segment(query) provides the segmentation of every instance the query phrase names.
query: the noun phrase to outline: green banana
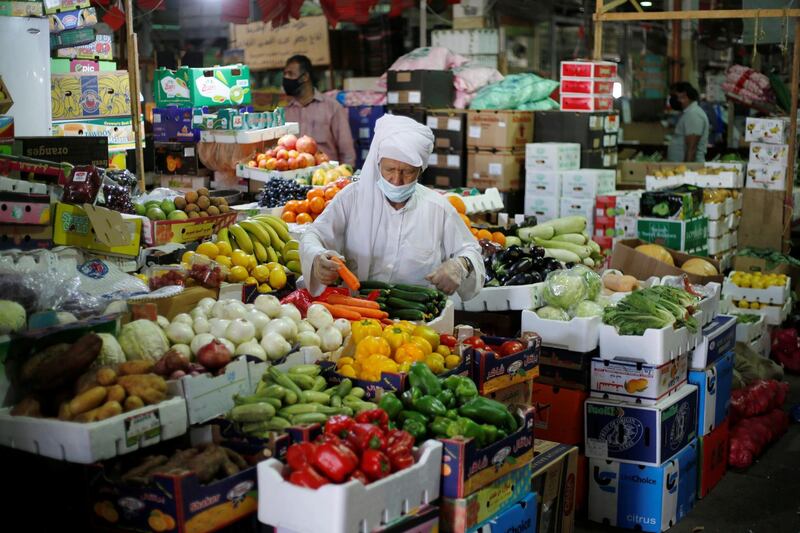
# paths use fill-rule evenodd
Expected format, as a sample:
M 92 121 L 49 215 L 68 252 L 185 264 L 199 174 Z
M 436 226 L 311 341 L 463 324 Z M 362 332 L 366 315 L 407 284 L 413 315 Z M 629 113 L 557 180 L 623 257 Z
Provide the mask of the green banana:
M 250 237 L 246 231 L 238 224 L 234 224 L 230 227 L 230 231 L 234 236 L 236 241 L 240 248 L 241 249 L 248 254 L 253 254 L 253 246 L 252 241 Z
M 263 226 L 252 220 L 244 220 L 238 223 L 239 225 L 252 236 L 254 236 L 264 247 L 272 245 L 272 243 L 270 234 L 265 230 Z
M 288 225 L 281 219 L 277 217 L 270 215 L 262 215 L 258 218 L 267 223 L 275 231 L 282 241 L 286 242 L 291 239 L 288 229 Z
M 283 251 L 285 252 L 289 250 L 299 250 L 299 241 L 295 240 L 296 239 L 291 239 L 285 243 Z
M 227 227 L 220 229 L 217 234 L 218 240 L 218 242 L 225 242 L 229 244 L 230 244 L 229 231 Z
M 266 251 L 268 260 L 268 262 L 274 262 L 278 263 L 280 258 L 279 257 L 276 251 L 270 246 L 266 247 Z
M 286 261 L 300 261 L 300 257 L 299 252 L 298 250 L 291 250 L 287 251 L 285 248 L 282 255 L 285 262 Z
M 271 246 L 280 252 L 284 248 L 284 243 L 279 237 L 277 233 L 272 226 L 262 220 L 257 219 L 261 228 L 263 228 L 269 236 L 271 240 Z
M 269 261 L 266 247 L 258 240 L 254 240 L 253 243 L 254 249 L 254 253 L 259 264 L 267 263 Z
M 302 273 L 300 263 L 301 262 L 297 261 L 291 260 L 287 262 L 285 266 L 290 270 L 295 273 Z

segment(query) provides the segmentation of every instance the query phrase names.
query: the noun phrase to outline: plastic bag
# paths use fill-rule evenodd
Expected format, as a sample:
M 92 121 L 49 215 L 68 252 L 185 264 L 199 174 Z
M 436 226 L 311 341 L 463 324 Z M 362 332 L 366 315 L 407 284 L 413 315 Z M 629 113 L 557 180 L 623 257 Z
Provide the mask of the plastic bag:
M 464 65 L 468 62 L 468 59 L 452 52 L 448 49 L 443 47 L 422 47 L 415 49 L 399 58 L 390 66 L 388 70 L 399 71 L 422 70 L 447 70 Z
M 83 166 L 75 166 L 64 188 L 62 199 L 64 203 L 81 205 L 86 203 L 94 204 L 102 182 L 102 177 L 98 168 L 92 165 L 87 165 Z
M 523 103 L 516 107 L 517 110 L 535 111 L 541 111 L 556 110 L 560 109 L 559 103 L 554 100 L 550 98 L 545 99 Z
M 760 380 L 768 380 L 772 379 L 780 381 L 784 379 L 784 370 L 781 366 L 770 359 L 764 357 L 754 351 L 745 344 L 737 342 L 735 346 L 735 357 L 734 361 L 735 369 L 739 374 L 745 385 Z
M 534 74 L 515 74 L 507 77 L 500 82 L 491 84 L 479 90 L 470 104 L 470 109 L 516 109 L 522 105 L 541 100 L 548 99 L 553 90 L 558 87 L 558 82 L 542 78 Z
M 472 66 L 468 62 L 466 65 L 459 67 L 453 69 L 454 79 L 454 84 L 456 91 L 462 91 L 468 93 L 474 93 L 488 84 L 495 83 L 502 81 L 504 77 L 498 70 L 490 67 Z
M 579 271 L 569 270 L 556 270 L 547 275 L 542 291 L 542 295 L 544 300 L 548 305 L 567 310 L 580 302 L 586 299 L 589 291 L 588 286 L 583 276 Z

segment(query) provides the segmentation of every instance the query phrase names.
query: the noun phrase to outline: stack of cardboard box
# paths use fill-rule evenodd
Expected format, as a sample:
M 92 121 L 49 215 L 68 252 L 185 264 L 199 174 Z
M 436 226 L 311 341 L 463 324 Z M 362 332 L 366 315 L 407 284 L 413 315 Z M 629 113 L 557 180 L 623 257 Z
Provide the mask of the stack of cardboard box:
M 659 244 L 671 249 L 688 253 L 692 255 L 708 255 L 708 234 L 709 228 L 708 219 L 704 216 L 703 189 L 688 185 L 682 185 L 678 187 L 644 192 L 641 197 L 637 231 L 639 238 L 644 241 Z
M 469 110 L 467 120 L 467 146 L 468 150 L 467 163 L 467 186 L 480 189 L 495 188 L 502 192 L 520 191 L 522 187 L 522 172 L 526 160 L 525 146 L 532 141 L 534 125 L 533 113 L 528 111 L 494 110 Z
M 614 102 L 612 94 L 613 84 L 617 77 L 617 64 L 612 62 L 596 61 L 562 61 L 560 66 L 561 88 L 561 111 L 591 112 L 612 110 Z
M 427 125 L 432 131 L 434 135 L 434 150 L 430 157 L 428 167 L 422 177 L 422 183 L 436 187 L 446 189 L 462 187 L 465 185 L 466 166 L 466 142 L 467 112 L 463 110 L 449 109 L 429 111 L 426 120 Z
M 489 16 L 488 0 L 462 0 L 460 3 L 453 5 L 453 29 L 457 30 L 464 29 L 476 29 L 489 28 L 491 24 Z
M 750 142 L 750 150 L 747 174 L 746 188 L 752 188 L 779 191 L 785 191 L 788 181 L 790 188 L 794 173 L 787 168 L 789 151 L 788 141 L 789 137 L 789 120 L 784 116 L 774 118 L 747 118 L 746 122 L 745 141 Z
M 637 219 L 640 208 L 641 191 L 618 191 L 612 194 L 598 195 L 595 201 L 595 222 L 593 238 L 600 246 L 603 251 L 611 251 L 618 240 L 638 238 Z
M 619 126 L 619 115 L 615 112 L 574 112 L 552 111 L 537 111 L 535 114 L 536 128 L 534 132 L 534 142 L 566 142 L 579 143 L 581 152 L 580 162 L 582 168 L 615 168 L 617 161 Z

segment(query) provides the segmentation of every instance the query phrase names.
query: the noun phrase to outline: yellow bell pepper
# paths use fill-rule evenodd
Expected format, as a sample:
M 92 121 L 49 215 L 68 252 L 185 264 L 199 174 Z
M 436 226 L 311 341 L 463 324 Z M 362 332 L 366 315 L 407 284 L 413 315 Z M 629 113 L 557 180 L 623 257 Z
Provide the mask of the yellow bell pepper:
M 395 323 L 395 327 L 399 327 L 402 329 L 410 336 L 412 335 L 417 325 L 411 322 L 407 321 L 399 321 Z
M 439 345 L 437 349 L 436 348 L 435 353 L 439 353 L 441 355 L 446 358 L 447 356 L 451 355 L 452 352 L 451 352 L 450 348 L 444 345 Z
M 439 333 L 431 327 L 423 325 L 418 325 L 420 326 L 416 326 L 412 334 L 414 336 L 423 338 L 428 341 L 432 348 L 432 350 L 436 350 L 440 344 L 440 340 Z
M 379 336 L 368 336 L 363 339 L 357 344 L 355 356 L 356 361 L 362 361 L 368 357 L 374 355 L 382 355 L 388 357 L 391 355 L 391 349 L 389 343 L 383 338 Z
M 461 358 L 457 355 L 449 355 L 445 357 L 445 368 L 450 369 L 456 368 L 461 362 Z
M 373 319 L 365 319 L 357 321 L 351 323 L 351 334 L 354 343 L 359 344 L 365 337 L 372 336 L 380 337 L 383 330 L 381 323 Z
M 399 365 L 398 370 L 399 372 L 404 373 L 408 373 L 410 370 L 412 362 L 404 362 Z
M 382 338 L 386 340 L 390 346 L 392 353 L 395 353 L 398 348 L 409 341 L 410 336 L 401 328 L 397 326 L 390 326 L 383 331 Z
M 357 374 L 353 366 L 349 365 L 343 365 L 338 369 L 338 373 L 343 376 L 350 378 L 356 378 Z
M 362 363 L 362 376 L 368 376 L 365 379 L 372 381 L 379 381 L 382 372 L 398 372 L 398 366 L 396 362 L 383 355 L 377 354 L 373 354 L 365 359 Z
M 410 342 L 418 345 L 426 356 L 430 355 L 433 351 L 431 344 L 425 339 L 421 337 L 415 336 L 410 337 Z
M 337 367 L 341 367 L 346 365 L 350 365 L 352 366 L 354 362 L 353 358 L 349 357 L 341 357 L 337 362 Z
M 425 356 L 421 348 L 416 344 L 408 342 L 399 347 L 395 353 L 394 360 L 402 364 L 407 362 L 411 363 L 425 360 Z

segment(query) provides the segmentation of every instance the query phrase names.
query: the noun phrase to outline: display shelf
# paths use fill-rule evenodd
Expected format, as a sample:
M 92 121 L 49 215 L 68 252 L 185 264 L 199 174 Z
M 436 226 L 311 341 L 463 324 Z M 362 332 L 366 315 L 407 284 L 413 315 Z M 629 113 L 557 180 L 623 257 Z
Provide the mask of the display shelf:
M 201 142 L 211 142 L 223 144 L 253 144 L 266 141 L 275 140 L 284 135 L 299 133 L 299 124 L 291 122 L 281 126 L 263 129 L 249 130 L 201 130 Z

